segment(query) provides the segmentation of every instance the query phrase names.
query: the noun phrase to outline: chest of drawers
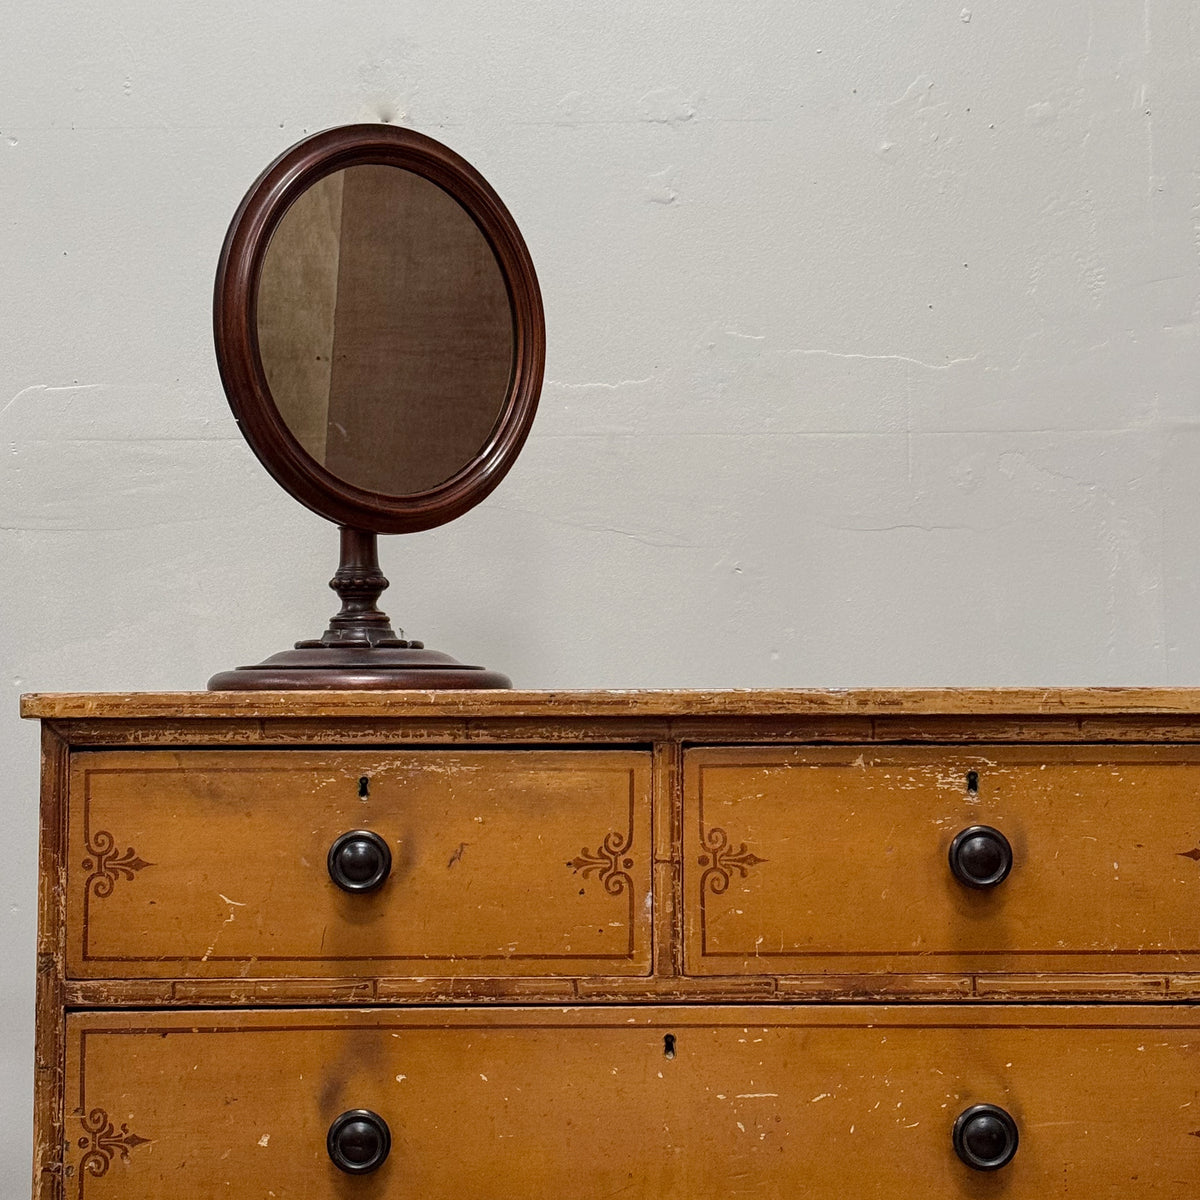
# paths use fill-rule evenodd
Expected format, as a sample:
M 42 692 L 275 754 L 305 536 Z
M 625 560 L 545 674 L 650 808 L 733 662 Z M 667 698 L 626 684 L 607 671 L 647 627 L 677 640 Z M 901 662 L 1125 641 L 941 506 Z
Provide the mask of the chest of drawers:
M 44 722 L 34 1197 L 73 1200 L 286 1197 L 659 1197 L 1196 1197 L 1200 1187 L 1200 697 L 1186 691 L 290 693 L 30 696 L 23 712 Z

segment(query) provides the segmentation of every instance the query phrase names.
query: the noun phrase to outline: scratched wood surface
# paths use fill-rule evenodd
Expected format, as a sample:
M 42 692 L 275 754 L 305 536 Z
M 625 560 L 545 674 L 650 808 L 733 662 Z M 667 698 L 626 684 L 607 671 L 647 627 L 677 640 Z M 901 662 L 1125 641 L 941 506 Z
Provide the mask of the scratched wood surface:
M 41 824 L 39 834 L 39 873 L 34 1083 L 33 1200 L 59 1200 L 62 1194 L 63 1100 L 63 1076 L 65 1059 L 64 990 L 65 925 L 62 850 L 65 833 L 69 747 L 54 730 L 44 725 L 41 732 Z
M 438 1200 L 628 1196 L 645 1200 L 728 1198 L 1004 1197 L 1013 1200 L 1085 1195 L 1090 1200 L 1195 1196 L 1200 1177 L 1200 1044 L 1193 1010 L 1066 1007 L 899 1008 L 522 1009 L 173 1013 L 73 1014 L 68 1021 L 66 1195 L 81 1200 L 191 1200 L 198 1196 L 339 1198 L 409 1195 Z M 957 1114 L 975 1103 L 999 1104 L 1017 1120 L 1020 1142 L 1014 1160 L 993 1176 L 971 1171 L 952 1153 L 951 1130 Z M 375 1175 L 350 1179 L 332 1167 L 324 1147 L 328 1126 L 342 1111 L 365 1108 L 384 1118 L 392 1134 L 392 1153 Z
M 1193 750 L 1165 747 L 1039 747 L 977 747 L 972 750 L 700 748 L 686 753 L 683 863 L 687 970 L 706 974 L 819 972 L 1117 971 L 1200 970 L 1200 756 Z M 997 827 L 1012 843 L 1014 865 L 1008 878 L 994 888 L 976 891 L 952 875 L 946 854 L 956 832 L 976 824 Z
M 75 978 L 299 975 L 335 979 L 349 975 L 476 976 L 649 973 L 651 938 L 650 754 L 636 751 L 467 749 L 400 752 L 210 751 L 95 752 L 76 755 L 71 766 L 67 874 L 67 974 Z M 362 828 L 383 836 L 394 856 L 390 876 L 377 892 L 353 895 L 333 885 L 325 859 L 339 834 Z
M 22 716 L 49 719 L 117 718 L 138 720 L 203 716 L 215 719 L 251 719 L 277 717 L 334 719 L 341 717 L 379 718 L 472 715 L 483 717 L 620 715 L 689 717 L 731 715 L 829 714 L 971 716 L 982 718 L 994 715 L 1200 714 L 1200 688 L 1036 688 L 958 689 L 818 689 L 540 691 L 262 692 L 101 693 L 35 693 L 21 696 Z

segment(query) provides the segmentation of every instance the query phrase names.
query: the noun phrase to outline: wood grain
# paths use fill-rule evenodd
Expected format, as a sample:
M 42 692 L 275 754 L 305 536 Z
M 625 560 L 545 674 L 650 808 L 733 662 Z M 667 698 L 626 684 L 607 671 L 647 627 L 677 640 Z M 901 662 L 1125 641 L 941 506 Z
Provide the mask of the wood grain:
M 70 750 L 53 729 L 42 727 L 41 823 L 39 837 L 39 874 L 34 1095 L 33 1200 L 61 1200 L 63 1185 L 61 1148 L 63 1139 L 63 1082 L 65 1035 L 63 1018 L 65 941 L 65 865 L 63 861 L 66 819 L 66 781 Z
M 1039 688 L 957 689 L 769 690 L 491 691 L 320 692 L 34 693 L 21 696 L 21 716 L 52 719 L 109 718 L 151 719 L 201 717 L 230 719 L 284 716 L 294 718 L 475 716 L 479 717 L 620 715 L 698 717 L 838 714 L 911 717 L 925 715 L 992 717 L 999 715 L 1108 715 L 1149 714 L 1200 716 L 1200 688 Z

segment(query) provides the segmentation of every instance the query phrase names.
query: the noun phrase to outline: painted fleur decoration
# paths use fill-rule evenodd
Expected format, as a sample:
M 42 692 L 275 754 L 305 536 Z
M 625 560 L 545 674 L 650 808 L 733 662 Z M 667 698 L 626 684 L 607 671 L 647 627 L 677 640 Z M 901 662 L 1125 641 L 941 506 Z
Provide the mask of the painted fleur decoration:
M 725 829 L 714 827 L 701 835 L 707 853 L 700 854 L 698 864 L 705 869 L 701 882 L 702 892 L 706 887 L 715 895 L 723 894 L 727 889 L 735 872 L 742 878 L 746 878 L 750 868 L 769 861 L 749 851 L 746 842 L 733 849 Z
M 152 1140 L 129 1132 L 127 1123 L 122 1123 L 118 1130 L 104 1109 L 92 1109 L 81 1121 L 86 1135 L 78 1139 L 77 1146 L 84 1151 L 79 1169 L 97 1177 L 105 1175 L 115 1157 L 127 1162 L 131 1150 Z
M 131 846 L 118 853 L 116 840 L 110 832 L 101 830 L 87 840 L 86 848 L 89 855 L 82 860 L 82 868 L 90 872 L 85 885 L 96 896 L 102 898 L 111 895 L 118 880 L 122 878 L 132 880 L 139 871 L 154 864 L 141 859 Z
M 598 876 L 607 893 L 614 896 L 623 894 L 633 883 L 627 872 L 634 866 L 634 859 L 627 856 L 632 843 L 632 834 L 624 835 L 611 831 L 604 839 L 596 851 L 589 851 L 585 846 L 579 855 L 565 865 L 585 878 L 594 875 Z

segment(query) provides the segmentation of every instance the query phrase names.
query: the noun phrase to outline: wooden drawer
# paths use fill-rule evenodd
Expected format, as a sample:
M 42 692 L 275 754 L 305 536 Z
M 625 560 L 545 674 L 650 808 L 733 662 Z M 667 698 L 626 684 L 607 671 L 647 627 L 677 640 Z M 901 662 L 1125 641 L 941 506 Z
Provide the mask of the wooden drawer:
M 879 976 L 894 972 L 1179 972 L 1200 970 L 1200 766 L 1195 748 L 1030 746 L 943 750 L 936 748 L 697 748 L 686 753 L 683 858 L 686 970 L 700 975 L 822 973 Z M 1012 846 L 1013 866 L 1005 881 L 987 889 L 965 886 L 951 872 L 947 853 L 957 833 L 973 825 L 999 829 Z
M 1193 1198 L 1200 1190 L 1200 1037 L 1195 1010 L 1161 1007 L 827 1007 L 397 1010 L 72 1014 L 67 1018 L 65 1195 L 76 1200 L 162 1200 L 419 1196 L 424 1200 L 621 1195 L 629 1200 L 693 1200 L 697 1197 L 921 1198 L 1003 1196 L 1010 1200 L 1071 1196 L 1117 1200 L 1138 1196 Z M 970 1169 L 954 1153 L 951 1133 L 958 1114 L 979 1103 L 1000 1105 L 1016 1122 L 1019 1141 L 1013 1161 L 992 1174 Z M 327 1130 L 341 1112 L 368 1109 L 387 1122 L 392 1150 L 377 1173 L 355 1177 L 335 1169 L 326 1151 Z
M 70 767 L 67 871 L 67 972 L 70 977 L 513 976 L 646 974 L 651 964 L 650 754 L 636 751 L 446 750 L 100 751 L 73 754 Z M 334 885 L 327 866 L 327 851 L 340 834 L 360 829 L 376 832 L 391 849 L 392 871 L 378 891 L 351 894 Z

